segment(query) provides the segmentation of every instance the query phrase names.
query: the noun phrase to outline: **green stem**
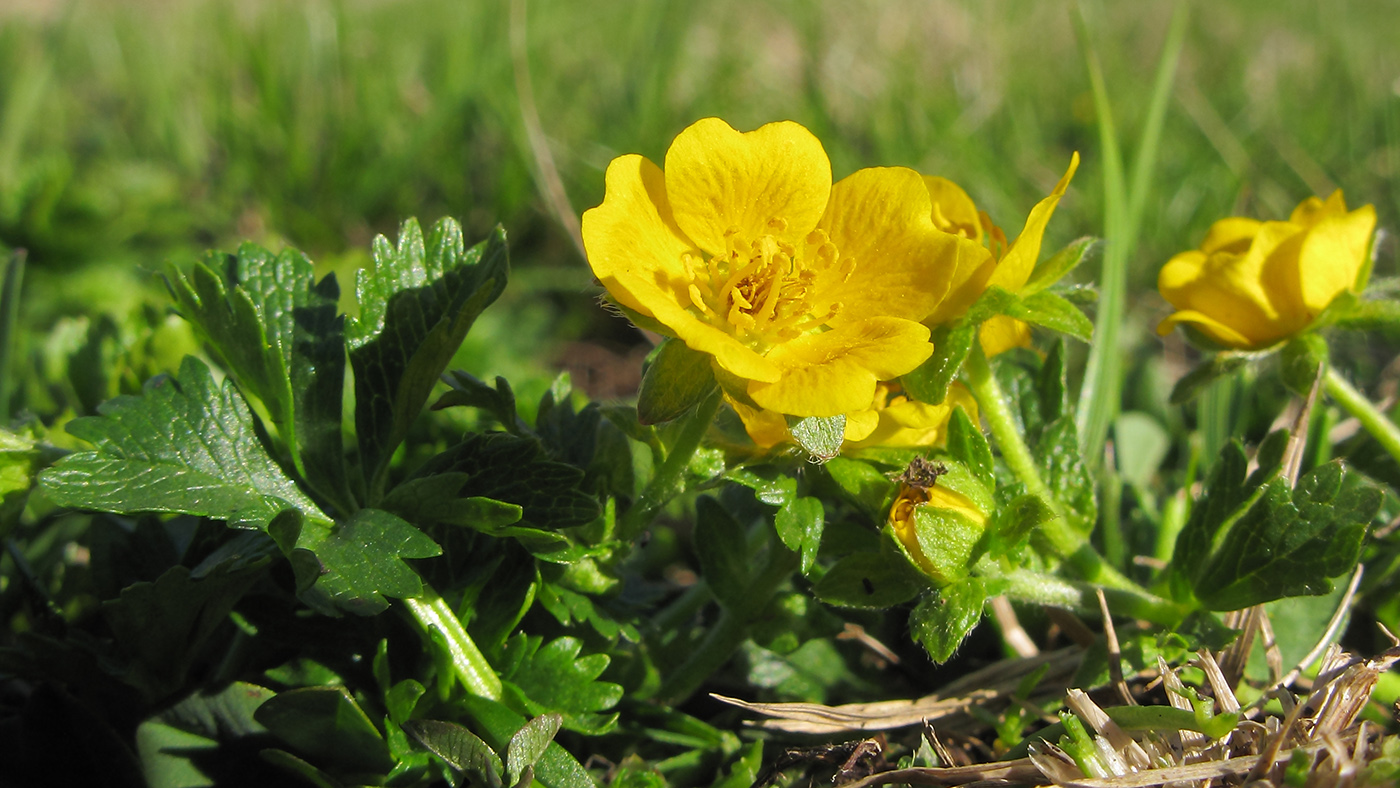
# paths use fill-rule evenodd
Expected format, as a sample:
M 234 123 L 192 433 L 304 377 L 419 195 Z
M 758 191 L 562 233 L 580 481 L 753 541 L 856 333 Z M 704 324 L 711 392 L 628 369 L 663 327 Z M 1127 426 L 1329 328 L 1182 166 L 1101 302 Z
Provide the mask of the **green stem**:
M 1372 437 L 1393 457 L 1400 462 L 1400 429 L 1363 394 L 1352 386 L 1332 367 L 1328 367 L 1324 380 L 1325 391 L 1335 402 L 1357 419 Z
M 777 589 L 799 565 L 799 556 L 775 541 L 770 543 L 770 552 L 765 566 L 758 576 L 751 581 L 742 597 L 744 603 L 724 609 L 719 620 L 688 659 L 664 680 L 657 693 L 657 700 L 674 706 L 692 695 L 708 677 L 724 665 L 747 638 L 749 626 L 768 605 Z
M 1027 569 L 1016 569 L 1001 576 L 1008 584 L 1005 593 L 1007 597 L 1020 601 L 1069 609 L 1082 613 L 1095 614 L 1099 612 L 1095 586 L 1088 583 L 1067 580 Z M 1139 588 L 1104 588 L 1104 594 L 1111 610 L 1118 614 L 1148 621 L 1164 626 L 1173 626 L 1180 622 L 1190 609 L 1155 596 Z
M 1017 426 L 1009 398 L 1002 390 L 980 346 L 975 341 L 965 366 L 969 385 L 988 424 L 1004 461 L 1020 481 L 1054 513 L 1055 517 L 1040 526 L 1038 533 L 1054 553 L 1069 561 L 1085 580 L 1099 585 L 1145 593 L 1141 587 L 1117 571 L 1079 534 L 1069 524 L 1063 508 L 1041 476 L 1038 466 Z
M 420 597 L 404 599 L 403 603 L 424 634 L 435 632 L 441 635 L 456 674 L 468 691 L 475 695 L 498 701 L 502 695 L 501 681 L 466 631 L 457 615 L 446 602 L 431 586 L 424 582 L 424 592 Z
M 717 387 L 686 416 L 681 432 L 662 465 L 645 489 L 619 522 L 618 537 L 624 540 L 633 539 L 651 522 L 657 511 L 684 489 L 684 473 L 714 419 L 722 400 Z

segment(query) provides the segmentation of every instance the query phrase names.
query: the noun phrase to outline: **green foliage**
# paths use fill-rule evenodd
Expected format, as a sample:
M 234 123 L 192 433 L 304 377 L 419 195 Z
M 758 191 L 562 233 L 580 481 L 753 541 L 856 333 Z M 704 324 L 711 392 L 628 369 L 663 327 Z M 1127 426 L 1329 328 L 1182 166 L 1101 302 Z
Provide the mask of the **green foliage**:
M 346 322 L 346 345 L 355 374 L 356 428 L 362 451 L 362 463 L 372 498 L 379 496 L 391 456 L 426 403 L 432 389 L 479 314 L 503 292 L 509 268 L 504 232 L 498 229 L 486 240 L 466 250 L 460 226 L 449 218 L 436 223 L 425 240 L 417 221 L 408 220 L 401 226 L 396 247 L 381 235 L 374 242 L 374 268 L 360 270 L 355 286 L 360 315 Z
M 979 620 L 989 591 L 980 579 L 970 578 L 936 590 L 924 596 L 910 615 L 910 627 L 913 638 L 922 644 L 935 664 L 948 661 Z
M 1282 440 L 1275 440 L 1272 453 L 1261 447 L 1258 470 L 1245 479 L 1246 461 L 1242 448 L 1232 443 L 1212 475 L 1205 498 L 1198 502 L 1178 540 L 1174 557 L 1174 582 L 1179 594 L 1190 594 L 1211 610 L 1235 610 L 1289 596 L 1326 594 L 1333 588 L 1329 580 L 1350 570 L 1358 560 L 1361 542 L 1382 501 L 1381 492 L 1351 477 L 1334 461 L 1305 474 L 1294 487 L 1277 474 Z

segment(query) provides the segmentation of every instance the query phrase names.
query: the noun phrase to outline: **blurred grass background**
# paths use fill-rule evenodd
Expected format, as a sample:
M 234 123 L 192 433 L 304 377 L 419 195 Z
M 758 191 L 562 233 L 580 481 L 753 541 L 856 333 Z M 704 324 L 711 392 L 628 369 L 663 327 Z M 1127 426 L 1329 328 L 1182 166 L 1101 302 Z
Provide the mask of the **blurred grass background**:
M 365 262 L 369 239 L 407 217 L 459 216 L 473 239 L 499 221 L 510 232 L 517 278 L 486 329 L 473 334 L 478 371 L 508 374 L 561 358 L 563 343 L 583 338 L 624 350 L 626 326 L 594 308 L 587 268 L 542 195 L 521 112 L 508 0 L 336 0 L 216 2 L 212 0 L 12 0 L 0 9 L 0 244 L 30 250 L 22 321 L 36 337 L 68 315 L 129 312 L 142 302 L 161 303 L 155 271 L 209 248 L 231 249 L 242 239 L 301 247 L 354 288 L 345 272 Z M 604 167 L 617 154 L 637 151 L 659 161 L 674 134 L 697 118 L 717 114 L 742 130 L 785 117 L 806 124 L 824 141 L 838 177 L 865 165 L 904 165 L 953 178 L 1012 235 L 1078 149 L 1085 162 L 1049 233 L 1050 248 L 1083 234 L 1102 234 L 1103 203 L 1093 103 L 1069 4 L 963 0 L 707 0 L 703 2 L 530 0 L 524 29 L 530 81 L 548 146 L 575 214 L 601 201 Z M 1155 293 L 1156 270 L 1172 252 L 1196 245 L 1210 222 L 1229 213 L 1281 218 L 1306 195 L 1344 188 L 1350 204 L 1375 203 L 1384 228 L 1400 220 L 1400 2 L 1249 2 L 1195 4 L 1160 149 L 1156 184 L 1129 272 L 1129 323 L 1148 327 L 1167 310 Z M 1123 139 L 1135 141 L 1173 3 L 1081 3 L 1103 65 Z M 1393 242 L 1376 268 L 1379 276 L 1398 274 Z

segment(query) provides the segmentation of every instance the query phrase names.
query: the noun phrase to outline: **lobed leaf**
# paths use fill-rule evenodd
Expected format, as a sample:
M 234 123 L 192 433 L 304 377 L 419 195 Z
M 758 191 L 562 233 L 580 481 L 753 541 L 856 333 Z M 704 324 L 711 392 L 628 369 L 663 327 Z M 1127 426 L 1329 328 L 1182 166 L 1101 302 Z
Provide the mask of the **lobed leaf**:
M 100 416 L 75 419 L 66 427 L 70 433 L 93 444 L 95 450 L 70 454 L 38 476 L 47 496 L 61 506 L 126 514 L 142 512 L 186 513 L 225 520 L 233 527 L 265 529 L 283 509 L 296 509 L 311 521 L 331 522 L 266 453 L 256 435 L 251 413 L 230 380 L 217 387 L 207 366 L 193 357 L 185 357 L 177 377 L 160 376 L 147 382 L 142 396 L 120 396 L 99 407 Z
M 774 521 L 777 532 L 784 545 L 800 555 L 800 568 L 804 575 L 810 572 L 814 565 L 824 529 L 825 515 L 823 504 L 820 499 L 812 497 L 797 497 L 784 504 L 775 515 Z
M 297 469 L 311 485 L 350 507 L 353 503 L 344 469 L 341 423 L 345 365 L 343 319 L 337 312 L 339 289 L 333 274 L 316 284 L 312 262 L 300 252 L 290 248 L 277 255 L 247 242 L 233 255 L 210 254 L 186 275 L 178 273 L 166 281 L 179 310 L 223 364 L 249 393 L 261 400 L 286 441 Z
M 509 264 L 504 231 L 497 227 L 488 240 L 465 250 L 460 226 L 450 218 L 438 221 L 425 240 L 417 222 L 411 219 L 402 223 L 396 248 L 380 235 L 373 243 L 374 267 L 358 272 L 356 291 L 361 313 L 345 325 L 350 360 L 355 373 L 356 427 L 373 504 L 391 456 L 426 402 L 429 394 L 477 317 L 504 290 Z

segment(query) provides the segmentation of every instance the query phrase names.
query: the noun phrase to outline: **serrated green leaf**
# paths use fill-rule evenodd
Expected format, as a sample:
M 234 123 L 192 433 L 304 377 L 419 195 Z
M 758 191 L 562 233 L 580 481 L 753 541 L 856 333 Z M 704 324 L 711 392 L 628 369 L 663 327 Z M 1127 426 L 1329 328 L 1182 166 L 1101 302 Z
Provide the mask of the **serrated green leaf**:
M 727 607 L 742 606 L 750 578 L 749 553 L 744 530 L 730 515 L 719 502 L 708 496 L 696 498 L 696 520 L 694 530 L 694 547 L 700 564 L 703 577 L 718 600 Z
M 784 545 L 800 555 L 800 567 L 804 575 L 808 573 L 814 565 L 824 528 L 825 516 L 824 507 L 819 499 L 811 497 L 799 497 L 791 500 L 782 506 L 776 514 L 774 521 L 777 532 Z
M 1258 355 L 1256 354 L 1223 352 L 1215 354 L 1194 368 L 1177 382 L 1168 398 L 1171 405 L 1180 405 L 1191 401 L 1203 389 L 1218 378 L 1231 373 L 1243 366 Z
M 1034 451 L 1045 482 L 1057 499 L 1063 504 L 1067 521 L 1081 534 L 1086 535 L 1093 530 L 1097 517 L 1097 504 L 1094 480 L 1081 457 L 1076 426 L 1072 416 L 1066 415 L 1044 426 Z
M 1024 295 L 1034 294 L 1055 284 L 1083 261 L 1090 251 L 1097 246 L 1099 239 L 1086 236 L 1075 240 L 1053 255 L 1038 261 L 1029 278 L 1019 291 Z
M 76 419 L 66 427 L 70 433 L 93 444 L 95 450 L 71 454 L 40 474 L 40 483 L 53 502 L 69 507 L 126 514 L 142 512 L 186 513 L 225 520 L 233 527 L 265 528 L 283 509 L 294 508 L 310 519 L 329 524 L 329 520 L 265 452 L 255 433 L 251 413 L 230 380 L 218 388 L 205 364 L 192 357 L 185 357 L 177 377 L 156 377 L 147 383 L 142 396 L 121 396 L 101 406 L 99 416 Z
M 1093 330 L 1093 323 L 1075 306 L 1067 300 L 1049 291 L 1040 291 L 1021 298 L 1007 308 L 1005 314 L 1011 317 L 1048 328 L 1070 336 L 1087 343 L 1091 341 Z
M 496 376 L 494 388 L 462 370 L 453 370 L 444 374 L 442 379 L 450 388 L 429 409 L 436 410 L 457 406 L 466 406 L 485 410 L 497 419 L 506 430 L 517 435 L 526 432 L 525 426 L 518 416 L 516 401 L 513 390 L 507 380 L 500 376 Z
M 120 649 L 131 662 L 127 680 L 153 700 L 162 698 L 182 687 L 189 669 L 216 630 L 224 623 L 230 610 L 260 577 L 264 562 L 254 566 L 232 571 L 216 571 L 200 580 L 191 579 L 189 569 L 183 566 L 171 567 L 154 582 L 135 583 L 124 589 L 118 598 L 104 602 L 100 610 Z
M 444 523 L 468 527 L 498 536 L 500 530 L 521 520 L 524 511 L 522 506 L 479 496 L 463 498 L 459 493 L 471 478 L 469 474 L 460 472 L 447 472 L 405 480 L 388 493 L 381 503 L 382 508 L 420 527 L 438 523 Z
M 910 615 L 910 628 L 913 639 L 923 645 L 935 663 L 943 663 L 952 657 L 958 647 L 979 621 L 988 594 L 980 578 L 968 578 L 962 582 L 939 589 L 921 599 Z
M 1197 597 L 1209 610 L 1239 610 L 1287 596 L 1318 595 L 1333 590 L 1329 579 L 1345 573 L 1356 565 L 1365 533 L 1384 499 L 1379 490 L 1363 485 L 1344 486 L 1345 474 L 1339 461 L 1326 464 L 1303 476 L 1291 493 L 1286 479 L 1277 477 L 1268 482 L 1246 510 L 1229 523 L 1229 529 L 1194 575 L 1194 589 Z
M 642 425 L 660 424 L 678 418 L 705 398 L 717 385 L 712 368 L 710 355 L 693 350 L 680 340 L 666 339 L 654 353 L 642 381 L 638 395 L 637 409 L 638 419 Z
M 958 406 L 953 411 L 949 419 L 947 429 L 946 448 L 949 454 L 966 465 L 984 486 L 993 487 L 995 483 L 993 457 L 990 445 L 978 426 L 974 424 L 962 407 Z
M 813 459 L 818 462 L 824 462 L 838 455 L 844 440 L 846 418 L 844 414 L 830 417 L 788 417 L 789 433 L 796 443 Z
M 255 720 L 294 749 L 319 764 L 339 766 L 349 771 L 382 773 L 394 765 L 387 745 L 377 729 L 345 687 L 307 687 L 282 692 L 262 703 L 254 714 Z
M 356 291 L 361 313 L 346 323 L 346 335 L 351 364 L 355 371 L 356 423 L 363 464 L 373 495 L 381 483 L 390 458 L 427 401 L 428 395 L 478 316 L 505 288 L 509 264 L 504 231 L 497 227 L 488 240 L 465 250 L 460 225 L 448 218 L 436 223 L 425 241 L 418 223 L 410 218 L 401 225 L 397 248 L 381 235 L 373 242 L 374 268 L 358 272 Z
M 752 489 L 760 502 L 772 506 L 783 506 L 797 494 L 797 483 L 795 479 L 787 475 L 778 467 L 770 465 L 735 467 L 725 474 L 725 478 Z
M 931 336 L 934 351 L 930 358 L 913 371 L 901 377 L 900 382 L 905 391 L 916 400 L 931 404 L 941 404 L 946 397 L 949 385 L 955 380 L 977 337 L 977 324 L 959 324 L 955 326 L 939 326 L 933 329 Z
M 564 715 L 563 722 L 565 727 L 594 735 L 606 733 L 615 725 L 616 715 L 601 717 L 595 713 L 612 709 L 623 697 L 623 688 L 617 684 L 597 680 L 612 662 L 608 654 L 598 653 L 579 656 L 583 643 L 577 638 L 561 637 L 539 648 L 505 678 L 525 694 L 530 702 L 527 709 L 532 713 L 558 712 Z
M 224 365 L 248 392 L 262 401 L 288 445 L 297 469 L 312 485 L 348 506 L 354 505 L 345 474 L 341 425 L 345 364 L 343 319 L 337 312 L 339 289 L 333 274 L 316 284 L 312 262 L 300 252 L 290 248 L 277 255 L 247 242 L 233 255 L 210 254 L 186 275 L 178 273 L 166 281 L 179 310 Z
M 909 601 L 928 588 L 927 584 L 907 570 L 908 562 L 894 554 L 856 553 L 840 559 L 813 587 L 813 594 L 823 602 L 842 607 L 877 609 L 887 608 Z
M 457 492 L 460 498 L 488 498 L 522 507 L 522 522 L 552 530 L 584 525 L 598 518 L 601 511 L 596 497 L 580 489 L 584 476 L 583 471 L 571 465 L 550 460 L 537 440 L 501 433 L 470 434 L 463 441 L 430 459 L 414 476 L 419 479 L 448 474 L 465 474 L 466 480 Z
M 518 785 L 528 769 L 532 769 L 545 753 L 547 748 L 551 744 L 561 725 L 563 719 L 557 714 L 544 714 L 527 721 L 511 738 L 507 748 L 506 759 L 506 766 L 508 781 L 511 785 Z
M 458 771 L 475 773 L 483 778 L 488 786 L 499 786 L 504 765 L 499 757 L 485 742 L 462 726 L 451 722 L 431 720 L 409 720 L 403 724 L 404 729 L 425 748 L 442 759 Z
M 1325 370 L 1329 360 L 1329 351 L 1326 341 L 1317 333 L 1308 333 L 1293 338 L 1284 345 L 1279 357 L 1279 371 L 1284 384 L 1293 391 L 1304 397 L 1308 396 L 1317 378 Z
M 418 597 L 423 591 L 421 578 L 404 560 L 433 557 L 441 553 L 440 547 L 420 530 L 389 512 L 363 508 L 347 521 L 331 525 L 315 521 L 302 520 L 289 549 L 286 535 L 295 527 L 273 534 L 290 558 L 297 577 L 299 594 L 308 605 L 328 615 L 337 615 L 342 611 L 363 615 L 373 615 L 387 608 L 386 596 L 398 598 Z

